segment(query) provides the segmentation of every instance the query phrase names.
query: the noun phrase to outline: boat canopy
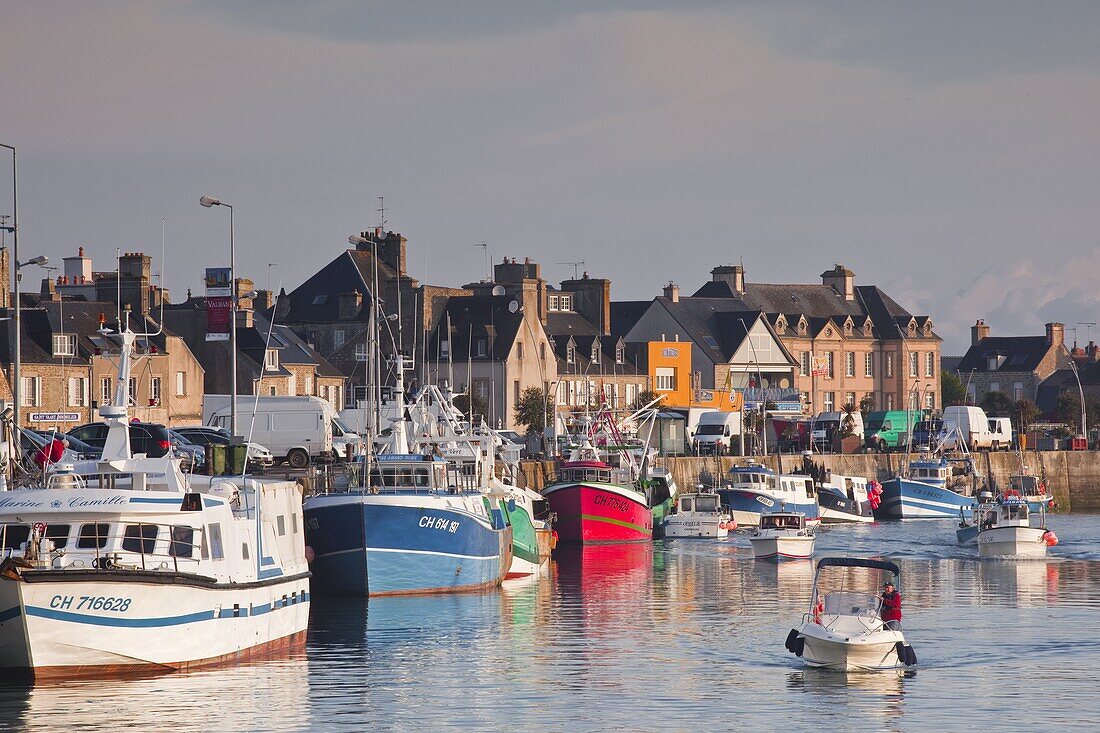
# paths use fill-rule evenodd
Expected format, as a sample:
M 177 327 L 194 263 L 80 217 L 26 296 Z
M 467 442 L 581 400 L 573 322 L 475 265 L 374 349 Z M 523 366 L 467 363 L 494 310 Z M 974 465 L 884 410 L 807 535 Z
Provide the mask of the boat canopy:
M 859 558 L 826 557 L 820 560 L 817 565 L 818 570 L 827 567 L 862 567 L 885 570 L 891 572 L 895 575 L 900 575 L 900 570 L 896 563 L 888 561 Z

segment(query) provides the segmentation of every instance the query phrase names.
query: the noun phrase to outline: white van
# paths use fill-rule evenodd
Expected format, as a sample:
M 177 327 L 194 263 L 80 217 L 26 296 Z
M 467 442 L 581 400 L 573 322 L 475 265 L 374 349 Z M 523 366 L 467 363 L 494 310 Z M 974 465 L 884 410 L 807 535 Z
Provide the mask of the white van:
M 730 453 L 734 438 L 741 435 L 741 412 L 710 411 L 700 415 L 692 443 L 693 452 L 700 454 L 707 454 L 712 453 L 719 455 Z
M 313 396 L 259 396 L 237 396 L 238 432 L 267 447 L 278 460 L 284 460 L 293 468 L 304 468 L 312 459 L 349 458 L 358 450 L 359 436 L 344 428 L 329 401 Z M 231 421 L 230 397 L 226 395 L 205 395 L 203 401 L 204 424 L 228 428 Z M 254 423 L 252 417 L 254 406 L 256 411 Z
M 944 408 L 942 417 L 943 425 L 940 435 L 940 442 L 949 445 L 953 444 L 951 437 L 956 428 L 966 442 L 968 450 L 991 449 L 995 450 L 1011 445 L 1011 427 L 1007 437 L 1002 434 L 996 435 L 990 431 L 989 419 L 984 411 L 978 406 L 949 406 Z
M 1010 417 L 988 417 L 988 423 L 989 431 L 991 435 L 991 445 L 1005 450 L 1010 450 L 1013 445 L 1013 430 Z

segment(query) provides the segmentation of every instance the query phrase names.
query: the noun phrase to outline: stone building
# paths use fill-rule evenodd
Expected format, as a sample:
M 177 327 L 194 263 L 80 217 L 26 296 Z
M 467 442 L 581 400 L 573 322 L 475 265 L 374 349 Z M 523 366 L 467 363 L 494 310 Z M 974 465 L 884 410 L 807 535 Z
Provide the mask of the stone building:
M 971 327 L 972 345 L 957 366 L 958 373 L 966 388 L 968 401 L 972 404 L 979 404 L 988 392 L 1001 392 L 1014 401 L 1025 399 L 1037 401 L 1040 384 L 1060 370 L 1065 370 L 1072 379 L 1070 364 L 1071 356 L 1064 339 L 1064 324 L 1047 322 L 1045 336 L 992 336 L 990 326 L 981 318 Z

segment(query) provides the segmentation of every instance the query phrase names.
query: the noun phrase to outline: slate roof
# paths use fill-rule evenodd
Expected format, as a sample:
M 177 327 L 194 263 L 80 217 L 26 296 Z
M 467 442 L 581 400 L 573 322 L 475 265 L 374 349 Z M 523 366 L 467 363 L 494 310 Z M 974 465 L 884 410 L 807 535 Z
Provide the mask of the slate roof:
M 610 307 L 611 317 L 610 330 L 611 334 L 625 336 L 643 316 L 653 301 L 646 300 L 644 301 L 625 301 L 611 302 Z
M 476 361 L 503 361 L 507 359 L 519 330 L 523 325 L 523 312 L 511 313 L 508 309 L 510 298 L 506 296 L 472 295 L 451 297 L 430 340 L 429 355 L 439 354 L 439 343 L 450 323 L 451 335 L 449 342 L 451 357 L 454 361 L 465 361 L 470 358 Z M 477 356 L 477 345 L 479 338 L 487 339 L 489 347 L 485 356 Z
M 967 373 L 973 370 L 980 372 L 1034 372 L 1052 348 L 1047 336 L 992 336 L 984 338 L 970 348 L 959 363 L 957 370 L 961 373 Z M 1069 369 L 1069 356 L 1063 347 L 1058 357 L 1058 366 Z M 1000 356 L 1006 357 L 1001 365 L 994 369 L 989 369 L 990 359 Z
M 746 326 L 750 328 L 755 321 L 763 315 L 760 311 L 743 308 L 742 300 L 726 298 L 706 298 L 702 297 L 680 298 L 677 303 L 664 296 L 654 298 L 654 305 L 663 306 L 685 331 L 689 339 L 697 345 L 713 363 L 727 363 L 746 338 Z M 767 318 L 762 318 L 766 326 L 778 343 L 782 344 Z M 797 364 L 788 353 L 791 364 Z
M 373 281 L 372 266 L 373 256 L 371 252 L 347 249 L 287 295 L 289 306 L 285 316 L 280 309 L 280 317 L 289 322 L 298 323 L 325 323 L 339 320 L 339 297 L 341 293 L 357 291 L 363 295 L 363 302 L 358 312 L 352 315 L 351 319 L 366 319 L 369 313 L 370 295 L 370 285 Z M 379 290 L 382 291 L 385 282 L 397 279 L 397 272 L 379 257 L 377 266 L 378 270 Z
M 626 350 L 626 345 L 619 336 L 601 336 L 597 334 L 561 334 L 551 337 L 554 353 L 557 358 L 559 375 L 571 375 L 586 374 L 594 377 L 613 375 L 630 376 L 647 373 L 637 365 L 636 353 Z M 568 348 L 571 341 L 575 347 L 573 364 L 567 361 Z M 623 363 L 616 363 L 616 351 L 619 346 L 623 347 Z M 592 361 L 592 347 L 598 338 L 598 360 Z

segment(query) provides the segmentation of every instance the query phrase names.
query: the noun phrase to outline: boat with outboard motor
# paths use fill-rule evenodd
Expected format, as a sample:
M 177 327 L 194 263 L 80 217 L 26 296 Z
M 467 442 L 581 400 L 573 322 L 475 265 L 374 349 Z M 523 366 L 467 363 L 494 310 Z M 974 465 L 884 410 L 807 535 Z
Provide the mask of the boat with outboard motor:
M 727 538 L 730 529 L 736 529 L 736 525 L 730 516 L 722 510 L 719 496 L 712 491 L 701 488 L 695 493 L 681 493 L 677 496 L 675 510 L 663 519 L 664 538 L 699 538 L 722 539 Z
M 805 559 L 812 556 L 816 538 L 814 527 L 808 526 L 805 514 L 794 512 L 778 511 L 761 514 L 759 526 L 750 534 L 750 542 L 756 559 Z
M 899 627 L 891 628 L 882 618 L 882 597 L 875 592 L 882 585 L 869 580 L 880 570 L 900 589 L 900 570 L 894 562 L 873 559 L 828 557 L 818 561 L 810 602 L 810 611 L 804 615 L 799 627 L 790 631 L 785 643 L 787 650 L 801 658 L 810 666 L 845 671 L 869 671 L 893 669 L 916 665 L 916 656 Z M 831 568 L 844 570 L 835 590 L 823 583 L 823 574 Z M 861 581 L 859 590 L 848 590 L 854 581 Z
M 1009 494 L 995 502 L 987 501 L 977 507 L 973 521 L 962 521 L 957 532 L 957 538 L 960 544 L 977 545 L 980 557 L 1004 559 L 1041 559 L 1047 557 L 1047 548 L 1058 544 L 1057 536 L 1045 526 L 1045 514 L 1040 507 L 1038 525 L 1033 524 L 1034 515 L 1028 502 L 1020 496 Z
M 57 466 L 40 485 L 0 492 L 0 540 L 4 558 L 0 566 L 0 670 L 31 674 L 35 679 L 179 669 L 236 661 L 304 643 L 310 602 L 309 574 L 305 556 L 300 487 L 294 482 L 236 476 L 187 476 L 180 468 L 180 459 L 135 457 L 130 449 L 127 390 L 134 361 L 134 341 L 156 334 L 135 334 L 124 322 L 112 333 L 101 320 L 98 344 L 106 355 L 111 344 L 120 343 L 114 402 L 98 408 L 109 429 L 101 459 Z
M 723 507 L 727 509 L 739 527 L 758 526 L 763 515 L 781 506 L 784 511 L 798 512 L 804 515 L 808 524 L 820 523 L 820 511 L 812 477 L 802 474 L 780 474 L 750 459 L 745 465 L 734 466 L 729 470 L 727 482 L 714 488 L 721 498 Z

